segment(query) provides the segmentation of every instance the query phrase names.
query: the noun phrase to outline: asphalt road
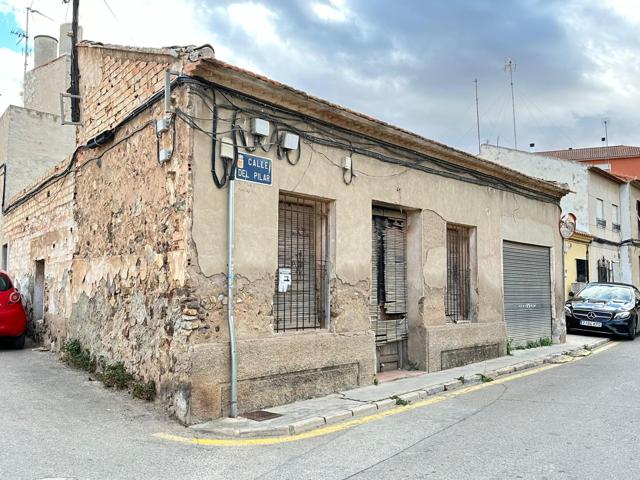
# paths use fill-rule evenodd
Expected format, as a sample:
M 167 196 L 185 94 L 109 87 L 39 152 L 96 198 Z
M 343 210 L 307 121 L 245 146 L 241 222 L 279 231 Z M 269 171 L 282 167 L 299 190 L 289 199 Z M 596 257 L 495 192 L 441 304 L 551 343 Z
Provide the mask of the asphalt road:
M 153 436 L 159 432 L 190 437 L 190 432 L 164 416 L 161 410 L 88 380 L 89 376 L 60 364 L 51 353 L 29 351 L 0 351 L 0 478 L 10 480 L 56 478 L 93 479 L 384 479 L 388 478 L 517 479 L 631 479 L 640 477 L 640 338 L 634 342 L 623 341 L 601 353 L 528 376 L 497 384 L 485 384 L 486 388 L 321 437 L 275 445 L 221 447 L 177 443 Z

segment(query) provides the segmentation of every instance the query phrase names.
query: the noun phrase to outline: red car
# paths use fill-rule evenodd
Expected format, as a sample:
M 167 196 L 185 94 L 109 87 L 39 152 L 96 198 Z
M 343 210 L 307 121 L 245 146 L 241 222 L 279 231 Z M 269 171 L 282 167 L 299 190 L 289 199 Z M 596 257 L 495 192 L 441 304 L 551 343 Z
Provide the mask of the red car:
M 10 346 L 17 350 L 24 348 L 27 319 L 24 307 L 22 303 L 22 296 L 14 286 L 12 281 L 7 272 L 0 270 L 0 340 L 8 341 Z

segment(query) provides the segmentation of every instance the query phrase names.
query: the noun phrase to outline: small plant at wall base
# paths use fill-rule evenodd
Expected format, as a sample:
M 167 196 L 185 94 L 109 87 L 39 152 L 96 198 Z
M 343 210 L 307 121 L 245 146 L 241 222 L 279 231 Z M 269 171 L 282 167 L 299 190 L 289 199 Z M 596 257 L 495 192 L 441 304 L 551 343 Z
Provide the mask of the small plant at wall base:
M 107 366 L 101 379 L 106 387 L 114 387 L 118 389 L 126 389 L 133 380 L 133 375 L 127 371 L 122 362 L 118 362 Z
M 97 363 L 96 359 L 88 349 L 83 349 L 81 344 L 78 339 L 73 339 L 66 342 L 62 349 L 63 354 L 62 359 L 73 367 L 93 373 L 96 373 L 97 378 L 103 382 L 106 387 L 114 388 L 122 390 L 129 389 L 133 397 L 149 401 L 154 400 L 156 395 L 156 383 L 152 380 L 146 382 L 136 379 L 126 368 L 123 362 L 117 362 L 111 365 L 105 364 L 101 361 L 103 373 L 96 372 Z
M 456 378 L 463 384 L 465 384 L 465 380 L 466 381 L 464 376 L 460 376 Z
M 96 370 L 96 359 L 93 357 L 88 349 L 83 349 L 79 341 L 74 339 L 66 342 L 65 343 L 62 348 L 63 356 L 63 361 L 79 369 L 94 373 Z
M 132 395 L 136 398 L 148 401 L 154 400 L 156 393 L 156 386 L 155 381 L 151 380 L 145 383 L 139 381 L 135 381 L 132 385 Z
M 543 337 L 536 340 L 529 340 L 524 344 L 508 347 L 508 351 L 528 349 L 537 348 L 545 346 L 552 346 L 553 343 L 551 338 L 547 337 Z
M 506 352 L 508 356 L 512 356 L 514 347 L 513 346 L 513 341 L 512 339 L 508 339 L 506 345 Z
M 480 376 L 481 382 L 484 383 L 492 382 L 494 380 L 492 377 L 484 375 L 485 374 L 479 374 Z
M 408 360 L 407 363 L 406 370 L 411 371 L 417 371 L 418 369 L 418 363 Z

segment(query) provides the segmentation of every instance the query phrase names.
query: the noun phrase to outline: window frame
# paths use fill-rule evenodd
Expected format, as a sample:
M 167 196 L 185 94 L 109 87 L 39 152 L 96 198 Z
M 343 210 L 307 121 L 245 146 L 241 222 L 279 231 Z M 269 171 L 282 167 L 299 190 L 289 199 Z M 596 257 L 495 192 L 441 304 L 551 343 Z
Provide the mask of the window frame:
M 615 231 L 620 231 L 620 209 L 618 205 L 614 204 L 612 204 L 612 230 Z
M 278 194 L 277 247 L 277 265 L 273 298 L 272 328 L 275 334 L 310 332 L 329 329 L 330 325 L 330 280 L 332 272 L 331 265 L 332 201 L 327 199 L 283 191 Z M 290 273 L 291 282 L 286 292 L 279 291 L 279 282 L 282 269 L 287 269 Z M 293 221 L 298 222 L 286 238 L 287 218 L 291 222 L 288 227 L 293 227 Z M 308 244 L 309 248 L 305 250 L 305 230 L 308 234 Z M 313 209 L 310 217 L 303 211 Z M 285 224 L 282 224 L 284 212 Z
M 475 298 L 473 293 L 475 280 L 475 253 L 474 249 L 475 227 L 453 223 L 446 223 L 446 269 L 445 316 L 448 323 L 467 323 L 475 321 L 474 302 Z M 456 246 L 451 242 L 457 242 Z
M 596 197 L 596 226 L 599 228 L 606 228 L 606 222 L 604 208 L 604 200 Z

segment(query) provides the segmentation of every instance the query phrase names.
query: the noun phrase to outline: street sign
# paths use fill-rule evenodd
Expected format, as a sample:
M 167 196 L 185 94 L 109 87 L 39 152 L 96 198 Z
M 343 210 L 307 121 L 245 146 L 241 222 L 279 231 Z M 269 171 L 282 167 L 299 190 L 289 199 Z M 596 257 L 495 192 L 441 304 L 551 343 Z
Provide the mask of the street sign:
M 235 178 L 239 180 L 266 185 L 272 185 L 272 162 L 270 159 L 243 153 L 238 154 L 238 160 L 235 173 Z

